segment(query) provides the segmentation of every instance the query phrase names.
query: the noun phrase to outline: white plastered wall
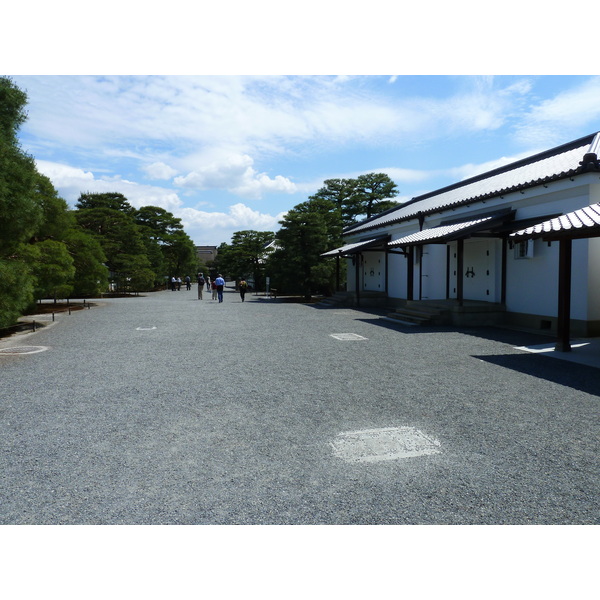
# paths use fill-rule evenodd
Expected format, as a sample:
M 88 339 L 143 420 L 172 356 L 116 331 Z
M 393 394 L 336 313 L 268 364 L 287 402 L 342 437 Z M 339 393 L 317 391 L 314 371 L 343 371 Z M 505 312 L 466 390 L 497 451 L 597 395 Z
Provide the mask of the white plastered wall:
M 571 319 L 587 320 L 588 316 L 588 279 L 589 257 L 588 253 L 589 243 L 589 239 L 582 239 L 578 240 L 573 240 L 572 245 L 571 304 Z
M 600 237 L 597 237 L 588 239 L 588 320 L 600 320 Z
M 408 257 L 395 253 L 388 253 L 388 297 L 393 298 L 406 298 L 407 294 L 407 281 Z
M 446 276 L 447 250 L 445 244 L 428 244 L 423 247 L 423 253 L 421 257 L 420 273 L 421 281 L 421 295 L 422 299 L 446 299 Z M 418 288 L 416 288 L 415 295 L 418 293 Z
M 540 240 L 533 240 L 533 257 L 519 259 L 515 258 L 514 249 L 508 249 L 507 267 L 506 306 L 509 312 L 533 314 L 548 316 L 556 316 L 557 312 L 558 282 L 558 243 L 553 243 L 551 247 Z
M 600 237 L 595 237 L 588 240 L 588 302 L 588 320 L 600 320 Z M 600 202 L 600 184 L 595 184 L 590 186 L 590 204 Z

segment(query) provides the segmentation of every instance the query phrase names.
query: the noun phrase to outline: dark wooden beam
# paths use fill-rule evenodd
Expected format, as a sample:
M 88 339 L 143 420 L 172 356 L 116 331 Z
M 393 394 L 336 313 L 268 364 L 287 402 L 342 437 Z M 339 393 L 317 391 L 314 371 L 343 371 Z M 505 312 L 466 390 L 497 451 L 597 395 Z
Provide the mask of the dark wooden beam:
M 355 280 L 356 302 L 356 307 L 360 306 L 360 263 L 361 253 L 355 255 Z
M 558 294 L 558 310 L 557 333 L 558 338 L 556 343 L 555 350 L 563 352 L 571 351 L 570 338 L 570 311 L 571 289 L 572 251 L 572 239 L 561 239 L 559 247 L 559 271 Z
M 447 250 L 446 255 L 446 299 L 449 299 L 450 295 L 450 281 L 451 277 L 450 273 L 451 267 L 451 248 L 449 244 L 446 247 Z
M 463 306 L 463 280 L 464 258 L 464 240 L 460 238 L 457 242 L 457 298 L 459 306 Z
M 407 259 L 407 300 L 414 300 L 414 246 L 410 246 L 408 250 Z
M 507 275 L 507 262 L 508 244 L 508 240 L 505 235 L 502 239 L 502 247 L 501 270 L 501 304 L 506 304 Z

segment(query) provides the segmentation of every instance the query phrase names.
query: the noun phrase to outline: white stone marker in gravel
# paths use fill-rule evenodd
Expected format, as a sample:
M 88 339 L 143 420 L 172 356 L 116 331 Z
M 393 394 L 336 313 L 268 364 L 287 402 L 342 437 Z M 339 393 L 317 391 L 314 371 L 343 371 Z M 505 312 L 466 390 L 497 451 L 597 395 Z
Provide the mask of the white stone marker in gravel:
M 437 454 L 441 453 L 439 441 L 427 436 L 417 429 L 412 427 L 394 427 L 388 428 L 365 430 L 340 433 L 331 444 L 334 454 L 347 462 L 375 462 L 400 459 L 419 456 Z
M 342 341 L 365 340 L 369 339 L 358 334 L 352 333 L 337 333 L 335 334 L 330 334 L 330 336 L 334 338 Z

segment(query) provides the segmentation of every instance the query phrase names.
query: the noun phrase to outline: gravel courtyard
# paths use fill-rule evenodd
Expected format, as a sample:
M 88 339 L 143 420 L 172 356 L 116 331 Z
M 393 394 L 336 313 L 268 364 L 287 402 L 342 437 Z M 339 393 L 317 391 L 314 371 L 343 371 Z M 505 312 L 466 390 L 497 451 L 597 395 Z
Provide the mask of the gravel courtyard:
M 57 321 L 33 333 L 0 340 L 0 350 L 13 347 L 40 349 L 36 353 L 0 354 L 0 523 L 10 524 L 599 524 L 599 423 L 600 369 L 523 352 L 515 347 L 543 342 L 541 337 L 491 328 L 467 329 L 406 327 L 389 323 L 373 312 L 290 303 L 248 295 L 245 303 L 229 288 L 222 303 L 197 297 L 195 285 L 191 291 L 160 292 L 140 297 L 104 299 L 91 309 L 57 315 Z

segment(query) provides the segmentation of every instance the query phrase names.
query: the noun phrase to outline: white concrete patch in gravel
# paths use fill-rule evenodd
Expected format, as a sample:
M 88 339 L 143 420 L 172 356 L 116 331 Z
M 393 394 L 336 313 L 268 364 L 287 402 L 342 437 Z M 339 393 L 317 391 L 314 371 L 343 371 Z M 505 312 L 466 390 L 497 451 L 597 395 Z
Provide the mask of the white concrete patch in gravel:
M 419 456 L 437 454 L 441 453 L 439 441 L 427 436 L 415 428 L 407 426 L 366 430 L 339 433 L 331 444 L 334 454 L 347 462 L 357 463 L 364 462 L 376 462 L 401 459 Z
M 146 331 L 155 330 L 158 328 L 155 326 L 151 327 L 137 327 L 136 330 L 141 331 Z
M 368 338 L 358 335 L 360 334 L 350 333 L 337 333 L 335 334 L 330 334 L 330 336 L 338 340 L 345 341 L 363 340 L 367 340 Z

